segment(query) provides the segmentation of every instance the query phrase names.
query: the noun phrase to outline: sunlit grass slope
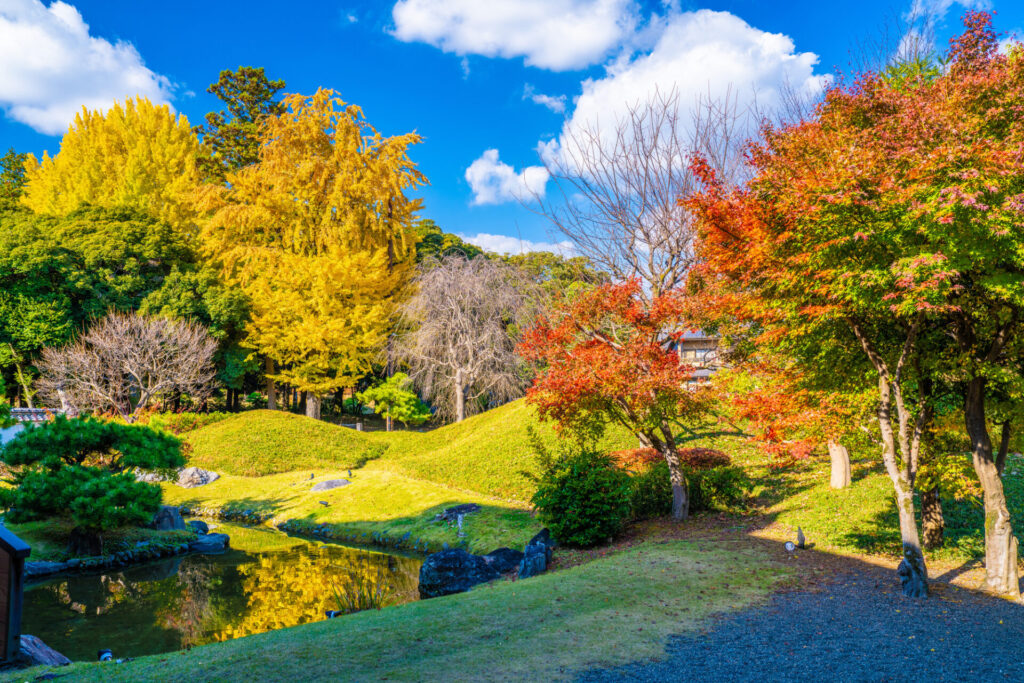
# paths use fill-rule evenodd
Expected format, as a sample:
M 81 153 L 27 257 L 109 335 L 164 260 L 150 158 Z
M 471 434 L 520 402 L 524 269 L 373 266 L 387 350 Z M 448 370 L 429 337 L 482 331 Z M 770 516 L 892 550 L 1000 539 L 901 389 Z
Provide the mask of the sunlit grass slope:
M 187 434 L 186 440 L 191 447 L 188 457 L 189 464 L 225 474 L 244 476 L 259 476 L 305 469 L 325 469 L 357 467 L 384 451 L 384 446 L 370 441 L 364 433 L 302 416 L 279 411 L 257 410 L 242 413 Z
M 375 441 L 389 446 L 381 458 L 368 464 L 368 469 L 381 469 L 510 500 L 529 500 L 534 490 L 534 484 L 521 473 L 535 471 L 536 459 L 530 436 L 531 430 L 546 447 L 553 447 L 557 438 L 551 425 L 540 421 L 532 407 L 519 400 L 469 418 L 460 423 L 448 425 L 429 432 L 377 432 L 367 435 Z M 636 439 L 620 430 L 611 428 L 600 445 L 609 449 L 628 448 L 636 445 Z

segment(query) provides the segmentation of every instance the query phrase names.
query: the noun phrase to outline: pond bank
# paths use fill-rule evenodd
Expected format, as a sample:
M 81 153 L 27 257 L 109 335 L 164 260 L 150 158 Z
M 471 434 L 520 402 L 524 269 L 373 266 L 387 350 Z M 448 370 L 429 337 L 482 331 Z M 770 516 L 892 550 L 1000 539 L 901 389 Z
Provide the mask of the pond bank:
M 185 554 L 133 567 L 83 571 L 35 583 L 26 593 L 24 631 L 42 638 L 47 644 L 74 660 L 93 661 L 98 649 L 111 648 L 116 658 L 135 657 L 174 651 L 324 619 L 328 610 L 344 613 L 417 599 L 416 588 L 420 559 L 308 541 L 271 530 L 221 524 L 216 531 L 230 534 L 233 548 L 218 555 Z

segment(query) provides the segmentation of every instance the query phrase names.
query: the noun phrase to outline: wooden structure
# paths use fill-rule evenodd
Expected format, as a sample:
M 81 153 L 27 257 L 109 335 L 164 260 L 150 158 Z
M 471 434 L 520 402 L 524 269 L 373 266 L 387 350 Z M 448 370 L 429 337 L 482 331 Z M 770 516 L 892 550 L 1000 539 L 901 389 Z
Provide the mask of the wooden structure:
M 23 598 L 24 564 L 30 553 L 30 547 L 6 528 L 0 524 L 0 663 L 13 662 L 20 654 L 20 635 Z

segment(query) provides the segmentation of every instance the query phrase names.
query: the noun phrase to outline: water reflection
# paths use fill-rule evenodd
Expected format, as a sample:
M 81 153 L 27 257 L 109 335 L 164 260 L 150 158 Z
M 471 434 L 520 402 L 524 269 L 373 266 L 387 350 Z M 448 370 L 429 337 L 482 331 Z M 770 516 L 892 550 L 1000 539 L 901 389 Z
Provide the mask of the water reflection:
M 215 556 L 190 556 L 100 575 L 86 575 L 56 579 L 27 590 L 23 631 L 37 636 L 72 659 L 93 660 L 98 649 L 110 647 L 118 658 L 172 651 L 323 619 L 325 610 L 347 610 L 370 603 L 395 604 L 415 599 L 420 560 L 339 546 L 316 544 L 270 532 L 225 528 L 235 546 L 240 538 L 249 551 L 237 549 Z

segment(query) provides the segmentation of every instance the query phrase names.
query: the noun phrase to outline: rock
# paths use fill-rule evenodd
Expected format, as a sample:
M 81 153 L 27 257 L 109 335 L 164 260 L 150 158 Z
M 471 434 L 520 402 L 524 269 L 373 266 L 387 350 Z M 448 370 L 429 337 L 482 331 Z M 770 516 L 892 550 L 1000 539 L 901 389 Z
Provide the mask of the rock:
M 503 574 L 513 571 L 518 567 L 524 557 L 524 553 L 510 548 L 503 547 L 495 550 L 482 557 L 493 568 L 500 573 Z
M 20 637 L 20 658 L 25 667 L 38 666 L 65 666 L 71 664 L 71 660 L 49 647 L 37 637 L 23 633 Z
M 201 469 L 197 467 L 188 467 L 179 471 L 176 483 L 179 487 L 186 488 L 194 488 L 208 484 L 220 478 L 218 473 Z
M 151 483 L 159 483 L 167 480 L 167 477 L 164 476 L 155 472 L 148 472 L 140 470 L 136 470 L 135 473 L 136 480 L 140 482 Z
M 152 523 L 150 524 L 150 528 L 163 531 L 176 530 L 185 530 L 186 526 L 178 507 L 163 505 L 157 513 Z
M 24 568 L 24 575 L 26 579 L 50 575 L 62 571 L 67 567 L 66 563 L 58 562 L 41 561 L 37 562 L 26 562 Z
M 518 578 L 525 579 L 543 573 L 546 569 L 552 558 L 554 544 L 549 531 L 546 527 L 529 541 L 524 550 L 524 555 L 519 567 Z
M 224 552 L 229 546 L 229 536 L 221 533 L 212 533 L 200 537 L 190 543 L 188 547 L 190 551 L 208 554 Z
M 328 480 L 315 484 L 310 491 L 317 492 L 321 492 L 343 487 L 349 485 L 350 481 L 343 479 L 338 479 L 334 480 Z
M 209 528 L 208 524 L 204 521 L 200 520 L 190 520 L 187 524 L 191 529 L 200 535 L 205 535 L 209 533 Z
M 464 592 L 477 585 L 497 579 L 500 575 L 483 557 L 477 556 L 460 549 L 448 549 L 428 556 L 421 567 L 419 579 L 419 596 L 424 599 Z
M 457 505 L 446 509 L 435 516 L 435 521 L 441 521 L 454 522 L 458 519 L 459 515 L 465 515 L 477 512 L 481 509 L 480 505 L 474 503 Z

